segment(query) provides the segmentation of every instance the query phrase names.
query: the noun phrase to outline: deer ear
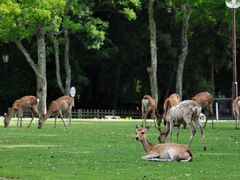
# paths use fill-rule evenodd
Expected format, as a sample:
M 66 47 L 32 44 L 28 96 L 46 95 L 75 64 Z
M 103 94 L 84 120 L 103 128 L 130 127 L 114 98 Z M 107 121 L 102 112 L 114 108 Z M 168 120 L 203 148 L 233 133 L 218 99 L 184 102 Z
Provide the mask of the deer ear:
M 140 128 L 138 127 L 140 126 L 136 125 L 136 129 Z
M 7 113 L 4 113 L 4 117 L 7 118 Z
M 148 131 L 150 130 L 150 126 L 146 126 L 145 128 L 147 132 Z

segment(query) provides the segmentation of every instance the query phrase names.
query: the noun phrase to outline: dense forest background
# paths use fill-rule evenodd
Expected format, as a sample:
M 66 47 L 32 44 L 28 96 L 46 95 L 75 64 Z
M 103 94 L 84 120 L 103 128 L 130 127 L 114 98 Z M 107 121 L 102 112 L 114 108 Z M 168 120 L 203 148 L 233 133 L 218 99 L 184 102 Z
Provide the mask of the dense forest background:
M 72 32 L 69 33 L 70 41 L 70 62 L 72 73 L 71 86 L 75 86 L 77 91 L 75 99 L 76 104 L 76 108 L 96 108 L 119 109 L 135 109 L 140 106 L 141 98 L 146 94 L 151 94 L 149 79 L 147 68 L 150 64 L 150 59 L 148 5 L 148 0 L 141 1 L 141 7 L 135 10 L 137 19 L 130 20 L 116 10 L 116 7 L 104 5 L 103 1 L 94 1 L 85 1 L 85 4 L 90 7 L 93 17 L 98 18 L 109 24 L 105 31 L 105 38 L 100 48 L 90 48 L 86 47 L 86 42 L 90 40 L 84 36 L 84 33 Z M 231 10 L 227 8 L 224 1 L 219 1 L 211 0 L 204 2 L 195 0 L 194 3 L 189 2 L 191 11 L 188 33 L 189 48 L 183 75 L 183 99 L 189 99 L 195 94 L 200 91 L 209 91 L 216 97 L 231 97 L 232 77 L 231 22 Z M 178 58 L 181 50 L 181 13 L 179 9 L 181 2 L 157 0 L 154 4 L 154 16 L 156 24 L 157 34 L 157 53 L 158 57 L 157 76 L 159 103 L 161 107 L 166 97 L 171 93 L 175 92 L 176 84 L 176 75 Z M 7 42 L 0 42 L 0 55 L 9 54 L 9 61 L 4 63 L 1 57 L 0 66 L 0 111 L 1 115 L 11 106 L 15 99 L 27 95 L 36 95 L 36 78 L 33 71 L 23 55 L 12 41 Z M 56 78 L 56 72 L 53 45 L 50 39 L 46 37 L 47 63 L 47 105 L 54 99 L 63 95 L 58 85 Z M 23 40 L 25 46 L 34 57 L 36 50 L 36 41 Z M 240 28 L 239 27 L 239 13 L 238 10 L 236 15 L 237 23 L 237 49 L 239 49 L 238 45 Z M 64 63 L 60 62 L 61 75 L 64 74 Z M 63 53 L 60 49 L 60 61 L 63 57 Z M 239 62 L 237 65 L 239 70 Z

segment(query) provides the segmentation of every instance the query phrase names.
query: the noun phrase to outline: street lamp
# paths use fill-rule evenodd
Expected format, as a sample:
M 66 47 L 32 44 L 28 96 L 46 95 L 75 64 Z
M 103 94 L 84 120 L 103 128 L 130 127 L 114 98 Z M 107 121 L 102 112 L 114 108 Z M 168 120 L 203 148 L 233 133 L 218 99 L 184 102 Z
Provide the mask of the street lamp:
M 236 61 L 236 10 L 239 6 L 240 8 L 240 0 L 225 0 L 226 5 L 227 7 L 232 9 L 232 46 L 233 70 L 233 74 L 232 91 L 232 100 L 234 100 L 238 95 L 238 90 L 237 75 L 237 71 L 236 66 L 237 68 Z

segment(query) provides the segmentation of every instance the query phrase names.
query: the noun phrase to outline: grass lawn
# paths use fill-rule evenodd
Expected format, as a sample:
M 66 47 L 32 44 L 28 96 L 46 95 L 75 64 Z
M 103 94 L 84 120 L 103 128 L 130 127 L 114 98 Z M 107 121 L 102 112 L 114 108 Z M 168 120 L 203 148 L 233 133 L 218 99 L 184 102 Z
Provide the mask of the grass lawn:
M 43 129 L 37 129 L 37 123 L 33 123 L 31 128 L 26 128 L 30 119 L 24 119 L 26 120 L 22 128 L 16 128 L 16 120 L 11 120 L 9 128 L 3 128 L 3 122 L 1 117 L 0 122 L 0 179 L 26 179 L 43 180 L 77 179 L 86 180 L 90 179 L 105 180 L 133 180 L 182 179 L 239 179 L 240 167 L 240 131 L 234 129 L 234 122 L 215 122 L 213 130 L 210 126 L 210 121 L 205 131 L 206 135 L 207 151 L 203 151 L 200 141 L 201 137 L 199 131 L 195 137 L 192 145 L 193 157 L 193 162 L 186 163 L 156 162 L 145 161 L 140 159 L 144 154 L 141 144 L 135 140 L 135 125 L 140 124 L 140 121 L 130 121 L 126 120 L 123 122 L 115 121 L 117 122 L 96 121 L 92 120 L 88 121 L 84 120 L 73 121 L 70 129 L 64 130 L 63 126 L 59 119 L 57 123 L 57 128 L 53 128 L 53 122 L 49 121 L 44 125 Z M 190 129 L 181 129 L 180 138 L 180 143 L 187 143 L 190 136 Z M 152 127 L 148 134 L 148 139 L 153 142 L 157 143 L 157 129 Z M 176 137 L 176 129 L 173 133 L 173 138 Z

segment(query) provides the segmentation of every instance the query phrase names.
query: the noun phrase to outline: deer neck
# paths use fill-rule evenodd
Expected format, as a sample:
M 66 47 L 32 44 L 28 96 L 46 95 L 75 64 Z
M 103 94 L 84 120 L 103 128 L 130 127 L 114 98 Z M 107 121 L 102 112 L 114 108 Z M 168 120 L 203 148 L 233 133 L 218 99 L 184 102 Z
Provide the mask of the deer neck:
M 153 144 L 149 142 L 145 137 L 141 142 L 144 150 L 147 154 L 152 148 Z

